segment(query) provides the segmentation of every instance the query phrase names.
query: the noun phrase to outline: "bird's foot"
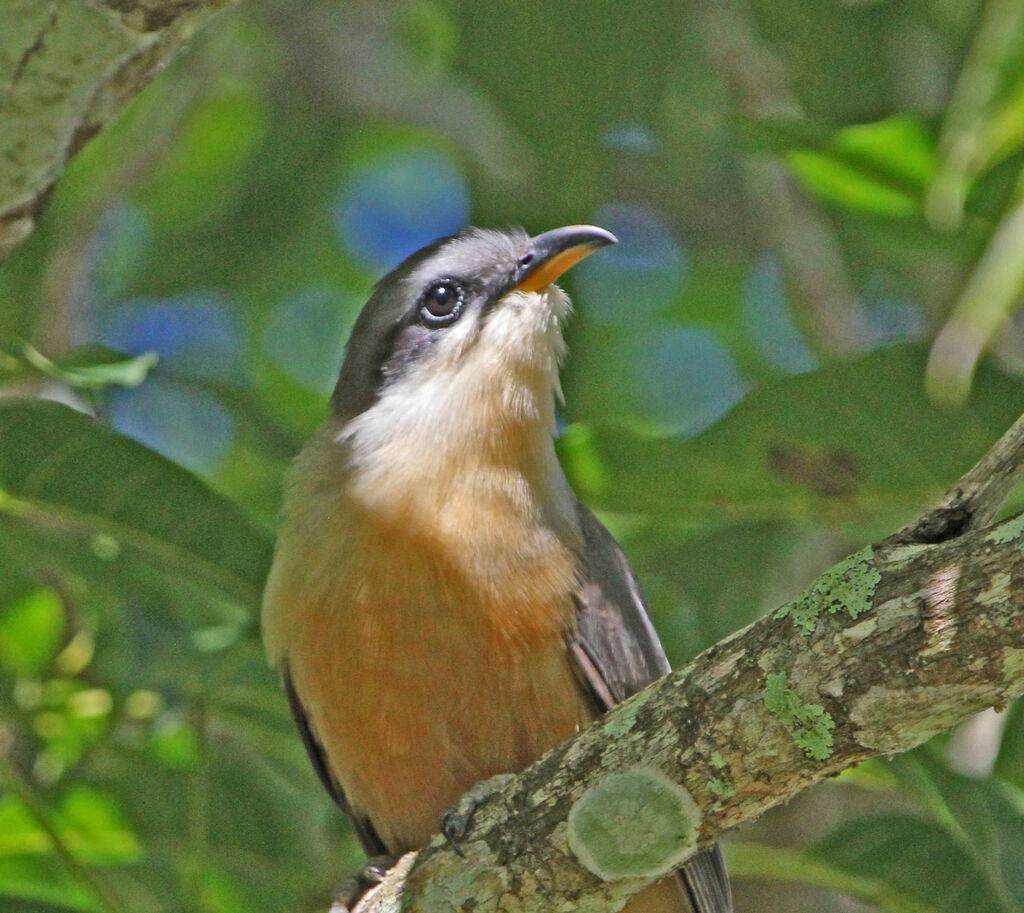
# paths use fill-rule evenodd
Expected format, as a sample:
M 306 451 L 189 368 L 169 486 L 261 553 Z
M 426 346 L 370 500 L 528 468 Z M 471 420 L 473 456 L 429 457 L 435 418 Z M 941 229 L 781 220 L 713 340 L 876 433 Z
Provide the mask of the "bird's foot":
M 397 861 L 395 857 L 385 856 L 375 856 L 368 859 L 359 872 L 344 879 L 334 895 L 329 913 L 351 913 L 365 893 L 382 882 L 388 871 Z
M 460 842 L 467 832 L 476 809 L 488 798 L 502 789 L 515 776 L 511 774 L 500 774 L 477 783 L 469 790 L 450 808 L 441 816 L 440 831 L 452 848 L 459 856 L 463 855 Z

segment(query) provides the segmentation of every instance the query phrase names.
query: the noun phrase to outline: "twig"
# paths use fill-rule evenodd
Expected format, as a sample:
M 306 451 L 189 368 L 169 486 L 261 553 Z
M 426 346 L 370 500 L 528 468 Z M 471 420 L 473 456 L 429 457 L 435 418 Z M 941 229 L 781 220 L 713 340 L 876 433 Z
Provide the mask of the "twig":
M 917 520 L 896 532 L 887 542 L 891 544 L 938 543 L 983 527 L 990 523 L 1024 471 L 1024 416 L 1022 416 L 958 482 L 948 490 L 938 504 Z

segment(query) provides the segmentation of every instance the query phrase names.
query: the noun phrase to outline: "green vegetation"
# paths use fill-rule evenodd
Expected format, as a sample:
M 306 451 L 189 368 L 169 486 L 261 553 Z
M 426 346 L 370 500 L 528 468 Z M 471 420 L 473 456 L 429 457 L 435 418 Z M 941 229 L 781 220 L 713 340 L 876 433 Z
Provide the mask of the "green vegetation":
M 524 224 L 530 231 L 594 221 L 621 238 L 565 276 L 578 313 L 570 329 L 559 452 L 571 482 L 620 539 L 647 590 L 658 629 L 675 664 L 799 595 L 820 572 L 852 554 L 833 574 L 837 609 L 865 611 L 873 586 L 860 550 L 917 516 L 1024 411 L 1024 342 L 1018 310 L 1024 291 L 1024 8 L 1023 0 L 755 0 L 717 3 L 398 0 L 390 4 L 250 0 L 214 19 L 113 125 L 73 159 L 35 232 L 0 269 L 0 913 L 323 911 L 333 888 L 362 858 L 351 832 L 315 780 L 259 641 L 258 610 L 288 463 L 322 418 L 348 330 L 374 281 L 417 245 L 468 224 Z M 727 840 L 740 910 L 787 913 L 838 908 L 833 890 L 899 913 L 1024 913 L 1024 710 L 1020 703 L 890 762 L 873 762 L 816 789 Z M 809 758 L 829 757 L 829 714 L 776 673 L 764 698 Z M 0 13 L 0 80 L 20 56 L 17 3 Z M 734 787 L 720 776 L 708 788 L 723 797 Z M 810 632 L 816 618 L 793 612 L 793 623 Z

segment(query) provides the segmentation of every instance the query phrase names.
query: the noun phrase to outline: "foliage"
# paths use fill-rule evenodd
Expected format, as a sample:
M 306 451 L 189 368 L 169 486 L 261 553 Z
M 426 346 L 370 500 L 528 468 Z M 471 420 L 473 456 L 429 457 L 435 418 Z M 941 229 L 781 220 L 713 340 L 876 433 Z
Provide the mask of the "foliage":
M 0 911 L 321 910 L 336 880 L 359 863 L 355 841 L 314 780 L 258 641 L 257 609 L 287 463 L 322 416 L 347 332 L 373 281 L 419 244 L 468 224 L 524 223 L 532 232 L 585 220 L 610 227 L 621 240 L 566 277 L 579 311 L 570 333 L 560 454 L 573 485 L 622 539 L 649 592 L 659 629 L 676 663 L 795 595 L 821 570 L 906 521 L 943 491 L 1024 409 L 1024 343 L 1014 315 L 1024 287 L 1021 199 L 1024 134 L 1024 6 L 1018 0 L 828 3 L 794 0 L 715 3 L 461 3 L 456 0 L 289 4 L 260 0 L 221 16 L 67 171 L 38 230 L 0 272 Z M 892 763 L 873 762 L 737 838 L 729 847 L 741 910 L 824 909 L 828 894 L 771 891 L 776 881 L 842 892 L 885 911 L 1024 911 L 1024 712 L 1018 703 L 994 727 L 977 724 Z M 817 722 L 780 682 L 780 707 L 809 732 Z
M 782 874 L 778 877 L 834 887 L 890 913 L 1005 913 L 1020 909 L 1024 875 L 1022 864 L 1024 792 L 999 778 L 977 780 L 952 772 L 935 751 L 926 748 L 897 758 L 889 764 L 870 760 L 859 773 L 874 777 L 873 788 L 894 801 L 909 800 L 908 808 L 855 817 L 841 824 L 800 853 L 752 843 L 737 846 L 730 861 L 737 872 L 753 875 Z

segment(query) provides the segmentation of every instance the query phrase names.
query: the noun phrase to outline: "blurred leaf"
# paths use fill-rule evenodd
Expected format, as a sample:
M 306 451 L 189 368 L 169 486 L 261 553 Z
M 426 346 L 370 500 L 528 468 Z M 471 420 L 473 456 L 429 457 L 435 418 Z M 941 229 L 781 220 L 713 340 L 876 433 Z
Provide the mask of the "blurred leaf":
M 115 799 L 93 787 L 77 785 L 68 790 L 56 809 L 55 820 L 58 827 L 65 835 L 65 842 L 79 859 L 92 865 L 122 865 L 139 861 L 144 853 L 138 837 L 131 828 Z
M 1024 699 L 1019 699 L 1009 708 L 998 755 L 994 766 L 993 775 L 1024 790 Z
M 925 355 L 917 346 L 882 349 L 858 361 L 834 364 L 815 372 L 770 382 L 751 394 L 707 432 L 690 442 L 666 435 L 643 434 L 620 427 L 591 426 L 585 434 L 573 430 L 558 442 L 568 476 L 589 506 L 607 511 L 647 515 L 652 520 L 716 525 L 735 520 L 782 519 L 856 524 L 860 528 L 893 525 L 964 472 L 1024 409 L 1024 385 L 995 371 L 980 370 L 972 403 L 955 414 L 935 408 L 920 389 Z
M 195 766 L 199 761 L 201 750 L 199 735 L 181 719 L 170 717 L 160 721 L 149 742 L 149 749 L 155 759 L 168 767 L 178 769 L 187 769 Z
M 851 876 L 868 878 L 885 884 L 889 889 L 931 909 L 945 913 L 1011 913 L 1020 909 L 1024 897 L 1010 899 L 1005 883 L 992 883 L 990 870 L 927 819 L 906 815 L 890 814 L 856 818 L 842 824 L 809 850 L 807 855 Z M 1021 837 L 1024 832 L 1024 820 L 1017 819 L 1018 836 L 1006 850 L 1022 852 Z
M 934 140 L 918 120 L 908 116 L 899 116 L 871 123 L 845 127 L 820 146 L 792 149 L 785 155 L 789 166 L 810 190 L 825 200 L 848 208 L 873 214 L 894 217 L 913 215 L 920 210 L 922 191 L 937 167 Z
M 769 845 L 752 841 L 726 843 L 726 860 L 731 876 L 736 879 L 758 879 L 793 882 L 824 888 L 857 899 L 885 913 L 940 913 L 941 909 L 903 891 L 875 872 L 855 870 L 829 857 L 825 858 L 818 854 Z
M 67 846 L 73 850 L 76 856 L 94 865 L 115 865 L 133 862 L 141 858 L 142 848 L 116 803 L 111 797 L 93 788 L 79 785 L 71 788 L 54 811 L 53 818 L 56 829 Z M 49 853 L 52 848 L 50 837 L 39 825 L 26 807 L 13 795 L 0 796 L 0 857 Z
M 99 911 L 100 906 L 91 893 L 68 875 L 58 860 L 49 857 L 25 856 L 8 858 L 0 856 L 0 908 L 11 913 L 24 910 L 26 902 L 37 902 L 55 904 L 57 910 Z
M 15 511 L 27 511 L 59 526 L 106 533 L 190 574 L 217 583 L 225 592 L 251 606 L 257 602 L 271 554 L 271 543 L 230 503 L 204 486 L 196 477 L 130 439 L 122 437 L 80 413 L 54 402 L 0 400 L 0 507 Z
M 0 858 L 29 854 L 46 854 L 50 848 L 50 838 L 38 824 L 24 804 L 11 794 L 0 795 Z
M 841 129 L 834 138 L 833 148 L 851 162 L 875 168 L 879 174 L 906 182 L 909 187 L 921 189 L 934 173 L 937 163 L 934 137 L 918 118 L 908 115 L 900 115 L 870 123 L 853 125 Z
M 59 595 L 53 589 L 41 588 L 26 594 L 8 605 L 0 607 L 0 664 L 7 672 L 17 676 L 40 676 L 58 651 L 64 630 L 64 609 Z
M 914 193 L 833 155 L 805 150 L 794 150 L 785 157 L 790 168 L 809 190 L 825 201 L 851 209 L 882 216 L 899 217 L 914 215 L 920 209 L 920 202 Z
M 178 135 L 178 143 L 172 154 L 162 158 L 160 166 L 140 195 L 140 200 L 155 223 L 165 230 L 181 232 L 213 220 L 228 207 L 245 184 L 248 163 L 268 129 L 268 114 L 265 101 L 256 87 L 226 76 L 218 80 L 213 90 L 193 108 Z
M 918 800 L 926 816 L 894 813 L 866 816 L 845 821 L 807 851 L 804 857 L 826 865 L 843 875 L 884 885 L 888 893 L 943 913 L 1016 913 L 1024 909 L 1024 793 L 994 781 L 978 781 L 953 772 L 928 747 L 894 758 L 889 767 L 909 794 Z M 917 909 L 876 901 L 883 910 Z M 836 890 L 845 890 L 837 878 Z
M 203 908 L 211 913 L 240 913 L 250 908 L 251 904 L 246 896 L 241 883 L 228 872 L 208 865 L 203 871 L 201 877 L 201 889 Z
M 920 750 L 896 757 L 893 761 L 893 770 L 907 791 L 918 800 L 948 837 L 971 859 L 971 867 L 987 885 L 992 897 L 1004 905 L 1000 909 L 1024 909 L 1024 793 L 1009 785 L 998 781 L 979 781 L 954 772 L 926 745 Z
M 14 835 L 0 859 L 0 895 L 7 893 L 34 899 L 52 899 L 83 909 L 101 908 L 106 913 L 120 913 L 123 909 L 105 882 L 90 870 L 89 865 L 117 865 L 140 859 L 140 845 L 128 830 L 111 798 L 90 787 L 74 786 L 63 796 L 57 809 L 51 810 L 32 782 L 0 754 L 0 780 L 11 795 L 0 799 L 0 819 Z
M 838 775 L 837 781 L 857 786 L 865 790 L 880 792 L 892 791 L 898 788 L 898 783 L 886 759 L 874 758 L 865 761 L 853 767 L 847 768 Z
M 79 648 L 92 644 L 90 652 L 77 661 L 86 661 L 95 681 L 128 691 L 162 682 L 186 683 L 198 654 L 190 648 L 190 632 L 207 625 L 232 624 L 253 638 L 252 614 L 203 577 L 168 572 L 165 566 L 153 562 L 151 553 L 122 546 L 110 534 L 69 534 L 66 528 L 31 522 L 0 510 L 0 566 L 13 566 L 22 578 L 22 589 L 12 594 L 16 599 L 43 581 L 57 580 L 75 612 L 74 623 L 83 625 L 86 643 L 78 642 Z M 79 677 L 49 678 L 39 698 L 63 707 L 74 692 L 88 686 Z M 61 655 L 57 659 L 63 677 L 79 674 L 82 670 L 61 665 L 74 657 Z
M 623 523 L 618 515 L 606 518 L 624 547 L 648 595 L 657 630 L 673 666 L 677 667 L 705 648 L 779 605 L 788 594 L 778 592 L 776 577 L 784 575 L 786 583 L 798 590 L 804 579 L 785 566 L 785 558 L 794 547 L 795 531 L 790 525 L 772 522 L 729 523 L 691 536 L 681 535 L 679 525 L 643 522 Z
M 159 362 L 159 356 L 154 350 L 135 356 L 128 356 L 100 345 L 90 345 L 76 350 L 59 362 L 53 362 L 27 343 L 23 348 L 23 355 L 28 363 L 45 375 L 63 382 L 76 389 L 98 390 L 113 386 L 135 388 L 142 384 L 150 372 Z

